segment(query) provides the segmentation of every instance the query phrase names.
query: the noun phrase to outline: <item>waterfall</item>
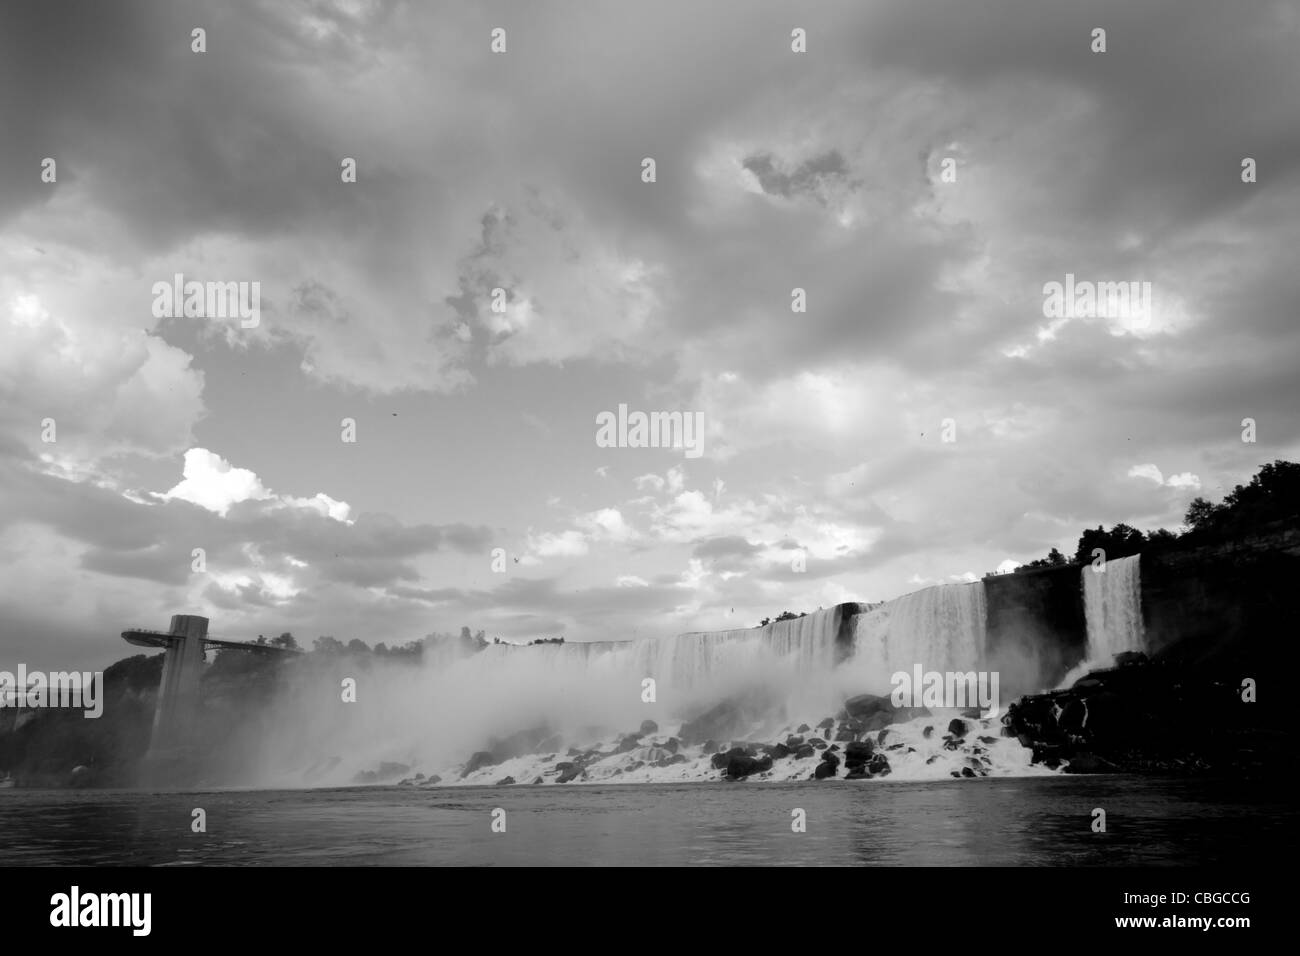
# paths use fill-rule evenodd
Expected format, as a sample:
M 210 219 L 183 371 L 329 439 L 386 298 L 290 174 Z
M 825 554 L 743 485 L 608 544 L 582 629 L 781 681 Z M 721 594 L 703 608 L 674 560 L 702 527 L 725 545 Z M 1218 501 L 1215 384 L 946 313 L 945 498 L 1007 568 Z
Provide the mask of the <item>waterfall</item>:
M 1088 565 L 1081 570 L 1087 630 L 1087 661 L 1098 666 L 1112 666 L 1116 654 L 1144 649 L 1139 567 L 1140 555 L 1135 555 L 1105 562 L 1099 571 Z
M 772 673 L 803 674 L 828 672 L 833 667 L 840 615 L 837 607 L 756 628 L 687 633 L 665 640 L 644 639 L 637 642 L 636 654 L 644 672 L 658 676 L 659 682 L 672 681 L 683 687 L 695 687 L 716 675 L 760 670 Z
M 872 693 L 888 694 L 891 675 L 899 671 L 911 672 L 918 663 L 927 671 L 968 671 L 979 668 L 984 660 L 986 641 L 986 607 L 983 581 L 966 584 L 945 584 L 910 593 L 861 614 L 855 620 L 855 655 L 848 666 L 862 689 Z
M 756 628 L 687 633 L 664 639 L 475 647 L 472 643 L 451 641 L 428 647 L 420 664 L 380 659 L 309 659 L 284 697 L 265 763 L 298 774 L 302 765 L 328 766 L 328 782 L 347 783 L 359 772 L 384 764 L 428 769 L 457 767 L 475 751 L 526 755 L 550 767 L 573 746 L 613 748 L 646 720 L 655 722 L 665 739 L 686 723 L 722 707 L 737 714 L 726 732 L 731 740 L 763 740 L 836 714 L 848 697 L 863 693 L 890 694 L 892 673 L 920 665 L 927 671 L 968 671 L 980 668 L 985 652 L 985 596 L 982 582 L 936 586 L 872 607 L 851 602 Z M 357 703 L 339 706 L 339 687 L 348 678 L 356 679 Z M 704 755 L 694 754 L 702 772 L 713 773 Z
M 1144 650 L 1145 646 L 1141 604 L 1140 555 L 1135 555 L 1104 562 L 1099 571 L 1089 564 L 1081 569 L 1081 585 L 1085 612 L 1087 639 L 1086 658 L 1067 673 L 1059 686 L 1069 687 L 1092 670 L 1114 667 L 1116 655 L 1123 652 Z

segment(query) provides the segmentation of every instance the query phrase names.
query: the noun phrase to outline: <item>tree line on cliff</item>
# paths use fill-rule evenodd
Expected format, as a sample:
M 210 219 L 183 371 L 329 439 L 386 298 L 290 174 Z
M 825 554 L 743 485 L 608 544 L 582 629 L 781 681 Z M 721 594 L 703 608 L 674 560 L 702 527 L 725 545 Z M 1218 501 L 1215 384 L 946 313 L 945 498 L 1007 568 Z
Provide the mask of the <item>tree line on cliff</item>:
M 1055 547 L 1044 557 L 1018 567 L 1017 572 L 1040 568 L 1091 562 L 1095 549 L 1101 549 L 1108 560 L 1175 546 L 1203 545 L 1240 537 L 1272 523 L 1300 518 L 1300 464 L 1279 459 L 1261 467 L 1248 484 L 1239 484 L 1217 504 L 1199 495 L 1191 502 L 1185 514 L 1183 531 L 1177 532 L 1162 528 L 1147 533 L 1121 522 L 1108 529 L 1100 526 L 1082 531 L 1073 557 L 1068 558 Z

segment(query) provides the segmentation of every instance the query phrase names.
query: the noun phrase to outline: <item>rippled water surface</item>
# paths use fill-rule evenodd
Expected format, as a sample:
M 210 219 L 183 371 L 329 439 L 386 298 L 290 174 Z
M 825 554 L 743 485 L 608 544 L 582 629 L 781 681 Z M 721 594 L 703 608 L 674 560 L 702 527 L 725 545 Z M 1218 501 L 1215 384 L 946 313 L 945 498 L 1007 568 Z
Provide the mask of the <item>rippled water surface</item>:
M 1278 861 L 1293 851 L 1297 809 L 1280 785 L 1254 782 L 1063 776 L 916 782 L 889 781 L 596 786 L 527 786 L 438 789 L 366 788 L 294 791 L 161 792 L 0 790 L 0 835 L 4 864 L 240 865 L 668 865 L 679 864 L 876 865 L 1007 865 L 1012 866 L 1212 864 Z M 1090 828 L 1094 807 L 1107 811 L 1107 832 L 1096 833 Z M 193 808 L 205 809 L 207 833 L 191 832 Z M 806 811 L 807 831 L 791 832 L 794 809 Z M 492 832 L 493 811 L 502 808 L 507 832 Z

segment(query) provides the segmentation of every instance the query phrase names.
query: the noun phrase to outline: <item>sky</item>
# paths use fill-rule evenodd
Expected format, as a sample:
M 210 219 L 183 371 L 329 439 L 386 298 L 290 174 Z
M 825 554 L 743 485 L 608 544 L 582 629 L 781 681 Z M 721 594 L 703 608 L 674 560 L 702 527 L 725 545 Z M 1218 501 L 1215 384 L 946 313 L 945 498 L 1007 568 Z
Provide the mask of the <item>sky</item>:
M 236 640 L 283 633 L 395 644 L 466 626 L 509 641 L 622 639 L 756 624 L 761 618 L 974 578 L 1074 545 L 1084 526 L 1178 527 L 1193 496 L 1220 497 L 1266 462 L 1299 455 L 1300 6 L 1275 0 L 1104 2 L 480 2 L 13 2 L 0 6 L 0 647 L 9 665 L 98 667 L 125 655 L 123 628 L 164 628 L 176 612 L 209 615 L 213 634 Z M 701 415 L 702 450 L 600 446 L 596 419 L 620 407 Z M 157 314 L 155 283 L 257 282 L 260 320 Z M 1045 285 L 1075 281 L 1150 283 L 1150 306 L 1048 313 Z

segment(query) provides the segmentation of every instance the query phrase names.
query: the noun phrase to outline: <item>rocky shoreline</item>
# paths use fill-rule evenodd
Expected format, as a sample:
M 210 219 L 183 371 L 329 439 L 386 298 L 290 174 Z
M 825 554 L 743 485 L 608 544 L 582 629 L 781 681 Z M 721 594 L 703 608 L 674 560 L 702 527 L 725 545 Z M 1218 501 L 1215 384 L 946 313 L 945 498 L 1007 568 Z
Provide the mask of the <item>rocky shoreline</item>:
M 1264 773 L 1279 769 L 1286 756 L 1285 734 L 1273 728 L 1269 710 L 1254 701 L 1244 672 L 1240 679 L 1160 660 L 1152 660 L 1137 651 L 1117 655 L 1114 667 L 1091 671 L 1067 689 L 1023 697 L 1011 705 L 1002 720 L 1006 731 L 1032 752 L 1032 764 L 1069 773 Z
M 1002 732 L 994 719 L 980 718 L 978 711 L 968 710 L 955 717 L 938 717 L 925 708 L 895 707 L 888 698 L 861 694 L 846 701 L 841 711 L 814 724 L 802 723 L 784 728 L 770 742 L 734 736 L 737 728 L 745 724 L 751 701 L 729 700 L 681 726 L 675 734 L 663 734 L 655 721 L 644 721 L 638 729 L 594 746 L 559 748 L 559 737 L 544 737 L 547 728 L 537 728 L 500 741 L 442 773 L 411 774 L 412 766 L 391 763 L 356 776 L 354 784 L 382 783 L 421 787 L 462 784 L 483 785 L 704 781 L 862 780 L 889 777 L 902 765 L 909 779 L 922 772 L 922 779 L 979 777 L 1028 770 L 1028 754 Z

